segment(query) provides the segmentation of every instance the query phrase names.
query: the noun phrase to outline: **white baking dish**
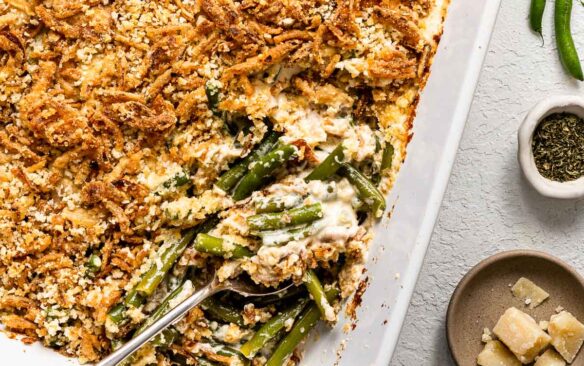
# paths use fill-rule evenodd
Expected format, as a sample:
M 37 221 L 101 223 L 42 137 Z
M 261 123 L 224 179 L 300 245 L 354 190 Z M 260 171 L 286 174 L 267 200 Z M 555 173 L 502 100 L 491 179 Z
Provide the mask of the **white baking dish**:
M 390 362 L 428 245 L 471 103 L 476 85 L 499 7 L 500 0 L 451 0 L 443 36 L 432 69 L 428 83 L 423 92 L 414 124 L 414 136 L 407 150 L 407 158 L 388 200 L 388 207 L 395 205 L 391 219 L 386 218 L 378 225 L 366 275 L 369 279 L 369 287 L 363 297 L 363 304 L 357 312 L 358 323 L 355 330 L 345 334 L 342 327 L 349 320 L 342 319 L 333 332 L 321 331 L 315 342 L 310 342 L 303 365 L 378 366 L 387 366 Z
M 340 365 L 388 365 L 396 343 L 426 250 L 452 166 L 496 16 L 500 0 L 452 0 L 442 40 L 432 69 L 432 73 L 422 96 L 414 126 L 414 138 L 408 148 L 408 156 L 388 201 L 388 207 L 395 206 L 391 219 L 386 218 L 377 226 L 375 242 L 370 254 L 371 258 L 368 268 L 369 287 L 363 298 L 363 304 L 358 311 L 358 322 L 355 330 L 346 335 L 343 331 L 343 326 L 348 320 L 342 319 L 334 330 L 322 331 L 308 343 L 304 365 L 333 365 L 338 360 Z M 46 365 L 50 366 L 75 365 L 76 361 L 65 358 L 37 344 L 28 346 L 0 335 L 1 365 Z

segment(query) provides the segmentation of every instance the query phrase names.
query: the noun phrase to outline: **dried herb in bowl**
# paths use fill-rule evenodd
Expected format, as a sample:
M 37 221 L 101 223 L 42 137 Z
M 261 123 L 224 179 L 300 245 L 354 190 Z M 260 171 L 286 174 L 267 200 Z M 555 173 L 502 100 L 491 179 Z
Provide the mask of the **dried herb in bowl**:
M 551 180 L 562 182 L 574 180 L 584 176 L 584 120 L 576 115 L 569 113 L 557 113 L 548 116 L 540 123 L 534 132 L 532 143 L 533 154 L 536 166 L 541 175 Z

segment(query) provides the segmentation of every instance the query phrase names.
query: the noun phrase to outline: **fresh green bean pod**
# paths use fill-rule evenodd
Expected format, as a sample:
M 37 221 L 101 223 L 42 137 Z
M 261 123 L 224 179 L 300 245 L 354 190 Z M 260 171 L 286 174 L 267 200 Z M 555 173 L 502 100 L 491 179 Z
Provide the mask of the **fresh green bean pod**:
M 336 173 L 342 165 L 344 160 L 344 153 L 342 144 L 340 144 L 306 177 L 304 181 L 319 180 L 323 181 L 328 179 Z
M 546 0 L 531 0 L 530 13 L 529 17 L 530 25 L 531 29 L 537 33 L 541 36 L 542 34 L 542 21 L 545 8 L 546 4 Z
M 282 341 L 278 345 L 268 360 L 265 366 L 282 366 L 298 345 L 309 333 L 319 320 L 321 316 L 321 313 L 315 303 L 311 303 L 301 314 L 296 322 L 290 331 Z M 326 298 L 328 302 L 332 302 L 338 294 L 338 290 L 334 289 L 326 290 Z
M 266 213 L 249 216 L 247 222 L 250 228 L 254 230 L 274 230 L 286 227 L 294 226 L 311 223 L 322 218 L 323 214 L 321 203 L 316 203 L 309 205 L 303 206 L 280 212 L 272 213 Z
M 305 307 L 309 300 L 306 298 L 300 298 L 291 306 L 271 318 L 254 334 L 252 338 L 242 345 L 240 352 L 246 357 L 251 359 L 258 352 L 272 339 L 276 337 L 281 330 L 285 328 L 287 322 L 291 320 L 295 320 Z
M 332 319 L 328 319 L 327 313 L 327 309 L 332 309 L 327 299 L 324 289 L 321 284 L 321 283 L 316 274 L 313 270 L 309 270 L 305 272 L 304 283 L 314 302 L 317 306 L 321 313 L 323 318 L 327 320 L 334 320 Z
M 238 201 L 248 197 L 256 190 L 262 186 L 266 178 L 273 174 L 276 170 L 282 166 L 296 153 L 297 149 L 292 145 L 282 145 L 278 146 L 262 157 L 257 159 L 250 168 L 248 173 L 241 179 L 235 188 L 232 198 L 237 201 Z
M 584 81 L 584 76 L 578 54 L 571 33 L 571 22 L 572 0 L 556 0 L 555 5 L 555 28 L 556 38 L 560 59 L 566 71 L 577 80 Z
M 246 327 L 241 311 L 230 306 L 220 301 L 213 297 L 209 297 L 201 303 L 201 307 L 211 318 L 220 320 L 226 322 L 235 324 L 241 327 Z
M 364 176 L 355 168 L 349 164 L 344 164 L 340 171 L 343 176 L 345 176 L 357 191 L 358 197 L 370 207 L 375 217 L 380 217 L 383 213 L 386 207 L 385 198 L 369 179 Z
M 299 195 L 288 195 L 284 197 L 280 196 L 274 197 L 267 199 L 262 199 L 255 202 L 255 209 L 258 214 L 262 213 L 266 213 L 279 212 L 288 209 L 292 208 L 302 203 L 302 197 Z
M 221 257 L 240 259 L 238 258 L 250 257 L 254 255 L 249 249 L 240 245 L 232 243 L 226 243 L 223 239 L 202 233 L 197 235 L 194 246 L 197 251 L 217 256 L 223 256 Z
M 248 171 L 250 164 L 268 153 L 274 146 L 277 142 L 280 136 L 278 132 L 270 131 L 263 139 L 256 148 L 240 161 L 223 174 L 216 183 L 216 186 L 226 192 L 230 191 L 245 175 Z

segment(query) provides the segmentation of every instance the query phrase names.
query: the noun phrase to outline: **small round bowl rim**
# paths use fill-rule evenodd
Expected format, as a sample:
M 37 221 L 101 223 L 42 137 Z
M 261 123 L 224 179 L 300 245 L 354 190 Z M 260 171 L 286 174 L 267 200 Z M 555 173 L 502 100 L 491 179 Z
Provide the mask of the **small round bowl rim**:
M 565 199 L 574 199 L 584 197 L 584 176 L 572 181 L 564 182 L 553 181 L 542 176 L 539 172 L 536 166 L 531 147 L 533 134 L 542 119 L 551 114 L 565 112 L 577 114 L 584 119 L 584 98 L 579 96 L 571 95 L 561 95 L 547 98 L 541 101 L 537 104 L 528 112 L 521 125 L 518 131 L 518 159 L 524 175 L 533 187 L 542 195 L 547 197 Z

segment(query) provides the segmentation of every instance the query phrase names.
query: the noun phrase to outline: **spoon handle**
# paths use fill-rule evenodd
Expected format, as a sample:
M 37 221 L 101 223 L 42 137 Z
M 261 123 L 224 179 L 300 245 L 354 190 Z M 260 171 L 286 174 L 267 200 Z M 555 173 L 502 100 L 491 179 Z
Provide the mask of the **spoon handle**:
M 220 287 L 216 285 L 215 280 L 198 290 L 158 320 L 153 323 L 141 333 L 127 342 L 122 346 L 94 366 L 113 366 L 117 365 L 128 357 L 138 349 L 167 327 L 178 322 L 188 311 L 192 309 L 205 299 L 217 292 L 221 291 Z

